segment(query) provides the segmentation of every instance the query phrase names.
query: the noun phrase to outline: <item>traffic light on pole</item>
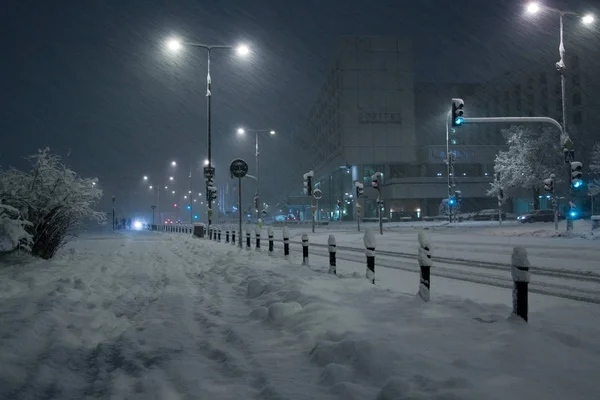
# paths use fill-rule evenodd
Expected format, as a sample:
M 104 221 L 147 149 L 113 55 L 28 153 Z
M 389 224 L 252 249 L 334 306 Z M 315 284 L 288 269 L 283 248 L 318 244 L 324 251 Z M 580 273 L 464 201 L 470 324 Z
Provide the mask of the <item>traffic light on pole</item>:
M 571 169 L 571 184 L 573 188 L 578 188 L 582 186 L 583 184 L 582 177 L 582 173 L 583 163 L 581 162 L 575 161 L 570 163 Z
M 217 189 L 214 185 L 214 179 L 211 177 L 206 179 L 207 191 L 207 200 L 210 202 L 216 200 L 216 195 Z
M 462 126 L 464 120 L 463 116 L 464 112 L 464 101 L 459 98 L 452 99 L 451 112 L 451 123 L 452 127 L 457 127 Z
M 378 172 L 376 172 L 376 173 L 372 175 L 372 187 L 376 189 L 379 189 L 381 185 L 382 175 L 382 173 Z
M 448 204 L 451 206 L 454 206 L 456 203 L 455 197 L 454 196 L 450 196 L 448 200 Z
M 363 195 L 364 191 L 364 184 L 358 181 L 356 181 L 354 182 L 356 189 L 356 197 L 359 198 Z
M 313 193 L 312 180 L 314 173 L 313 171 L 309 171 L 309 172 L 303 175 L 304 181 L 304 194 L 308 196 L 312 196 Z
M 544 190 L 548 192 L 553 193 L 554 191 L 554 173 L 550 178 L 546 179 L 543 181 L 544 185 Z

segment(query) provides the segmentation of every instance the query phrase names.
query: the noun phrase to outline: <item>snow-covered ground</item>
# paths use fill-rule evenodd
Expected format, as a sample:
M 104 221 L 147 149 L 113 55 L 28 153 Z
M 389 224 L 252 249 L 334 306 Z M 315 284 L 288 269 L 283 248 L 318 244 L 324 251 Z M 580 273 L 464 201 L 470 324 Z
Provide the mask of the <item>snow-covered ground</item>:
M 112 235 L 85 235 L 64 249 L 55 260 L 0 260 L 0 399 L 349 399 L 592 399 L 600 392 L 597 372 L 600 367 L 600 325 L 597 318 L 600 305 L 530 294 L 530 323 L 510 319 L 511 290 L 440 278 L 432 281 L 432 302 L 424 304 L 414 296 L 419 284 L 415 272 L 378 268 L 376 286 L 364 280 L 364 256 L 338 262 L 338 277 L 327 274 L 327 258 L 311 254 L 310 267 L 300 265 L 299 253 L 293 251 L 291 260 L 283 260 L 279 242 L 275 257 L 183 235 L 141 232 Z M 406 236 L 408 249 L 416 250 L 416 230 Z

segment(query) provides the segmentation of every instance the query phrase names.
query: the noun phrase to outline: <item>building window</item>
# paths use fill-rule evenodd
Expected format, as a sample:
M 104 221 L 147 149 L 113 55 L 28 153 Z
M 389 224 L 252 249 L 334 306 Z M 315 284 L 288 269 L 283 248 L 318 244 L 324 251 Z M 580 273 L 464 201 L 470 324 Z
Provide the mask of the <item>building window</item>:
M 573 96 L 573 105 L 576 106 L 580 106 L 582 101 L 581 94 L 582 93 L 576 92 Z
M 581 125 L 582 123 L 582 115 L 581 111 L 578 111 L 573 114 L 573 124 L 577 126 Z

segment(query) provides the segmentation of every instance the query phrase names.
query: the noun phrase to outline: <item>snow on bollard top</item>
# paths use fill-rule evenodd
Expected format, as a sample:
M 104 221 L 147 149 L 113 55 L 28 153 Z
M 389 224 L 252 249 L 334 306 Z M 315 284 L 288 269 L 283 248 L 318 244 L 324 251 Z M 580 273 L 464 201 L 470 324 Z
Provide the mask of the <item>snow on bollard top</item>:
M 332 234 L 330 234 L 328 240 L 329 252 L 335 252 L 336 240 L 334 235 Z
M 420 247 L 425 248 L 430 248 L 430 239 L 428 234 L 424 231 L 420 231 L 418 234 L 418 240 Z
M 267 230 L 268 232 L 268 236 L 272 237 L 273 235 L 273 230 L 272 226 L 269 225 Z
M 283 231 L 283 235 L 284 239 L 288 239 L 290 238 L 290 234 L 289 229 L 287 226 L 284 226 Z
M 521 246 L 517 246 L 513 248 L 513 252 L 511 258 L 512 267 L 511 270 L 511 274 L 514 282 L 530 282 L 530 274 L 529 270 L 530 264 L 527 254 L 527 250 Z
M 302 243 L 304 247 L 308 246 L 308 235 L 307 233 L 303 233 L 302 236 Z
M 367 230 L 364 235 L 364 243 L 365 247 L 370 248 L 375 248 L 376 246 L 376 237 L 373 231 L 369 230 Z
M 430 242 L 429 237 L 426 232 L 422 231 L 418 235 L 419 246 L 418 253 L 418 261 L 420 266 L 427 267 L 433 267 L 433 262 L 431 258 L 432 254 L 431 246 Z

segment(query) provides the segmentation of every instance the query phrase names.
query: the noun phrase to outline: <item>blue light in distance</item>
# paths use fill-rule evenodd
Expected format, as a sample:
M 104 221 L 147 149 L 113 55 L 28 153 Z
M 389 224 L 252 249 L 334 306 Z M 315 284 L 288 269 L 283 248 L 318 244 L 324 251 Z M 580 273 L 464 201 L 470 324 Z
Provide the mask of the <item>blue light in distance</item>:
M 573 187 L 576 188 L 578 188 L 582 186 L 582 181 L 580 180 L 575 180 L 573 183 Z
M 575 217 L 577 216 L 577 211 L 573 211 L 575 210 L 571 211 L 570 212 L 570 216 L 574 218 Z

